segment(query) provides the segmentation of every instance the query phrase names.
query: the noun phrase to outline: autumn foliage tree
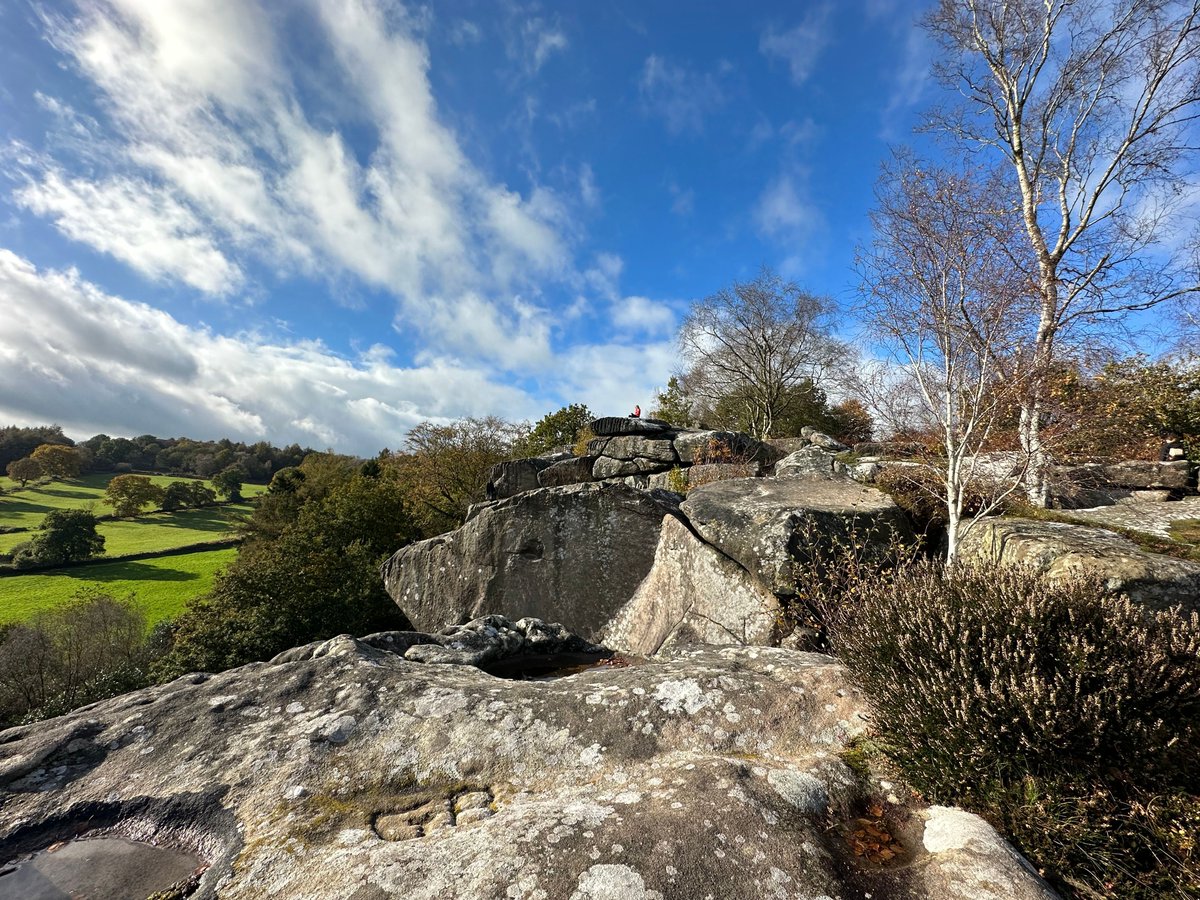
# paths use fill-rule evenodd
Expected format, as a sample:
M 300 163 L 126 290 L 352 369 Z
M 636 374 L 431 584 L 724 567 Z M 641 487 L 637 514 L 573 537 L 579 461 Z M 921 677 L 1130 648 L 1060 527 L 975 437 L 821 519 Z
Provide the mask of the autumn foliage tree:
M 406 439 L 406 452 L 389 454 L 380 461 L 384 466 L 395 471 L 411 504 L 411 512 L 426 537 L 438 534 L 460 527 L 471 504 L 485 500 L 489 471 L 494 464 L 510 458 L 525 432 L 521 426 L 497 417 L 491 416 L 482 418 L 464 418 L 445 425 L 426 421 L 414 427 Z
M 71 447 L 55 444 L 43 444 L 33 451 L 31 458 L 40 464 L 45 475 L 57 480 L 64 480 L 79 477 L 82 462 L 79 452 Z
M 28 457 L 8 463 L 7 472 L 9 478 L 20 483 L 23 488 L 27 483 L 41 477 L 43 473 L 42 465 L 35 459 Z

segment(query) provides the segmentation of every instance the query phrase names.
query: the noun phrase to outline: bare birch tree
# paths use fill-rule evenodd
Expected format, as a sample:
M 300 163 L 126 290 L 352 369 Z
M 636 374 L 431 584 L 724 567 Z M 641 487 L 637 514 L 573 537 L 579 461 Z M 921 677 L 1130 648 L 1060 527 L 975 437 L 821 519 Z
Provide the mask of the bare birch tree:
M 965 146 L 995 153 L 1008 169 L 1007 195 L 1019 201 L 1027 255 L 1037 272 L 1038 324 L 1025 350 L 1034 374 L 1021 405 L 1021 440 L 1033 460 L 1026 486 L 1033 503 L 1045 504 L 1047 456 L 1042 441 L 1046 373 L 1054 362 L 1059 342 L 1072 331 L 1085 330 L 1200 290 L 1194 264 L 1194 248 L 1168 240 L 1175 228 L 1172 216 L 1195 173 L 1197 112 L 1200 108 L 1200 0 L 942 0 L 926 22 L 945 50 L 938 76 L 964 98 L 956 107 L 936 111 L 931 124 Z
M 1027 460 L 1009 461 L 1003 470 L 982 455 L 1024 374 L 1017 349 L 1029 326 L 1030 279 L 1013 262 L 1010 246 L 1020 224 L 1017 211 L 982 173 L 929 167 L 904 152 L 885 168 L 876 189 L 877 206 L 871 215 L 875 239 L 857 253 L 861 279 L 859 314 L 876 344 L 903 375 L 891 395 L 906 400 L 899 412 L 908 422 L 937 432 L 943 452 L 927 464 L 937 472 L 947 516 L 947 562 L 953 562 L 961 539 L 979 517 L 989 514 L 1020 485 Z M 969 496 L 977 502 L 966 516 Z
M 687 367 L 682 376 L 688 392 L 695 398 L 714 404 L 723 401 L 741 404 L 750 430 L 757 438 L 769 437 L 776 422 L 785 412 L 797 388 L 807 380 L 816 382 L 835 365 L 845 348 L 829 335 L 828 324 L 832 305 L 826 300 L 804 291 L 765 267 L 753 281 L 732 285 L 694 304 L 680 330 L 680 351 Z

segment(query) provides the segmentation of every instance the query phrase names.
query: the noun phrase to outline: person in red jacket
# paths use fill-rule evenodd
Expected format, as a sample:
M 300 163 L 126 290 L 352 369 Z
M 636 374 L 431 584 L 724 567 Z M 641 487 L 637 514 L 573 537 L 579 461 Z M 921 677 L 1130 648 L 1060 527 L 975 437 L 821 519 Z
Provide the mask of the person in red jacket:
M 630 415 L 630 417 L 635 418 L 640 418 L 641 411 L 640 409 L 640 405 L 635 404 L 634 410 Z

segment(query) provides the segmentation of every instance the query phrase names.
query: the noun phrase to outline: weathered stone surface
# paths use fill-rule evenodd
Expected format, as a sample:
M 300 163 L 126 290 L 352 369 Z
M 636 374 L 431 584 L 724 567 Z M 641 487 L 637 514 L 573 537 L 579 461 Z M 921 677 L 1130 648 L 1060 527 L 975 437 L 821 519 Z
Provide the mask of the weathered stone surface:
M 551 487 L 581 483 L 587 483 L 593 481 L 592 468 L 595 458 L 588 456 L 569 459 L 555 463 L 540 471 L 537 477 L 539 487 Z
M 566 654 L 590 654 L 600 658 L 609 653 L 604 647 L 585 641 L 558 623 L 548 623 L 540 619 L 527 617 L 514 622 L 503 616 L 485 616 L 462 625 L 452 626 L 437 634 L 414 632 L 382 632 L 361 638 L 360 643 L 401 655 L 410 661 L 459 665 L 482 666 L 514 658 Z M 271 660 L 276 663 L 288 662 L 303 658 L 306 647 L 287 651 Z
M 710 443 L 715 442 L 724 446 L 734 455 L 755 458 L 764 447 L 746 434 L 722 431 L 707 430 L 682 432 L 674 437 L 674 448 L 680 460 L 686 463 L 694 462 L 697 451 L 707 452 Z
M 689 477 L 690 467 L 674 467 L 670 470 L 650 475 L 647 483 L 650 488 L 671 491 L 686 491 L 689 483 Z
M 623 435 L 609 439 L 603 449 L 603 455 L 620 460 L 631 460 L 642 458 L 668 464 L 674 464 L 678 462 L 671 440 L 650 438 L 642 435 Z
M 1156 609 L 1179 603 L 1190 609 L 1200 609 L 1200 564 L 1143 551 L 1129 539 L 1108 530 L 1080 525 L 1013 518 L 980 520 L 963 538 L 959 550 L 965 558 L 977 558 L 1004 564 L 1025 565 L 1053 580 L 1082 575 L 1097 577 L 1103 580 L 1111 591 L 1129 594 L 1131 599 Z
M 1185 490 L 1192 481 L 1192 464 L 1186 460 L 1173 462 L 1158 462 L 1133 460 L 1095 466 L 1085 466 L 1080 468 L 1096 471 L 1096 480 L 1102 483 L 1133 490 L 1152 489 Z
M 1006 900 L 1010 898 L 1051 895 L 1051 890 L 1041 882 L 1028 862 L 1011 848 L 990 825 L 980 818 L 957 808 L 934 806 L 920 813 L 924 823 L 920 844 L 935 862 L 922 873 L 923 886 L 930 897 L 972 897 L 981 900 Z
M 931 811 L 923 833 L 906 840 L 906 865 L 890 869 L 870 869 L 848 853 L 838 826 L 860 812 L 865 786 L 836 756 L 844 742 L 861 731 L 863 703 L 830 658 L 766 648 L 702 649 L 628 668 L 597 668 L 551 682 L 498 680 L 472 667 L 417 664 L 344 636 L 318 644 L 286 663 L 251 665 L 213 676 L 197 675 L 100 703 L 62 718 L 0 733 L 0 862 L 90 826 L 161 841 L 195 853 L 211 864 L 200 879 L 196 900 L 311 900 L 607 898 L 760 898 L 764 897 L 989 898 L 998 895 L 1023 900 L 1052 896 L 1017 868 L 1007 847 L 987 843 L 979 820 Z
M 851 448 L 827 434 L 815 430 L 807 436 L 809 441 L 814 445 L 830 452 L 845 452 Z
M 900 509 L 882 492 L 846 479 L 816 479 L 792 477 L 716 482 L 691 490 L 681 507 L 689 522 L 705 540 L 742 565 L 764 585 L 783 597 L 794 593 L 796 565 L 804 565 L 804 546 L 810 542 L 822 548 L 837 540 L 850 540 L 864 547 L 881 551 L 894 536 L 903 539 L 911 538 L 911 527 Z
M 1132 460 L 1110 463 L 1092 463 L 1075 466 L 1054 466 L 1050 472 L 1050 490 L 1055 503 L 1062 508 L 1087 508 L 1115 503 L 1130 497 L 1134 492 L 1149 490 L 1166 490 L 1178 495 L 1195 488 L 1195 472 L 1193 464 L 1188 461 L 1162 462 Z
M 589 639 L 595 638 L 611 617 L 632 595 L 650 569 L 663 515 L 674 509 L 675 495 L 642 491 L 616 482 L 539 489 L 475 508 L 469 521 L 456 531 L 405 547 L 383 566 L 384 582 L 391 596 L 417 629 L 432 632 L 488 614 L 503 614 L 515 619 L 528 616 L 561 622 Z
M 847 475 L 857 481 L 870 484 L 875 482 L 882 470 L 882 465 L 876 458 L 864 458 L 847 466 Z
M 761 472 L 761 466 L 755 461 L 745 463 L 711 463 L 694 465 L 687 469 L 688 481 L 689 486 L 695 487 L 716 481 L 751 478 L 759 476 Z
M 722 645 L 726 644 L 771 645 L 776 639 L 782 616 L 778 599 L 753 579 L 741 567 L 699 539 L 683 523 L 673 517 L 665 517 L 653 567 L 628 604 L 615 617 L 602 636 L 605 646 L 646 657 L 666 648 L 693 643 Z
M 646 475 L 667 470 L 673 464 L 657 460 L 638 458 L 625 460 L 612 458 L 607 456 L 598 457 L 592 467 L 593 478 L 597 480 L 613 478 L 620 478 L 632 475 Z
M 1166 499 L 1161 497 L 1153 501 L 1131 500 L 1114 505 L 1072 510 L 1068 514 L 1074 519 L 1080 519 L 1084 525 L 1090 522 L 1102 525 L 1129 529 L 1161 538 L 1169 538 L 1173 524 L 1181 520 L 1200 519 L 1200 497 L 1185 497 L 1178 501 L 1160 502 Z
M 810 445 L 783 458 L 775 464 L 775 476 L 782 477 L 831 478 L 846 474 L 846 466 L 836 459 L 835 455 L 815 445 Z
M 781 458 L 798 450 L 802 449 L 810 444 L 809 439 L 802 437 L 790 437 L 786 438 L 771 438 L 767 439 L 766 443 L 777 450 L 780 454 Z
M 628 417 L 604 417 L 594 420 L 589 426 L 592 433 L 600 437 L 622 435 L 660 435 L 672 432 L 674 427 L 668 423 L 660 420 Z
M 551 465 L 549 461 L 538 458 L 526 458 L 528 459 L 508 460 L 495 464 L 490 470 L 487 491 L 490 499 L 504 499 L 525 491 L 536 489 L 539 485 L 538 476 L 541 471 Z

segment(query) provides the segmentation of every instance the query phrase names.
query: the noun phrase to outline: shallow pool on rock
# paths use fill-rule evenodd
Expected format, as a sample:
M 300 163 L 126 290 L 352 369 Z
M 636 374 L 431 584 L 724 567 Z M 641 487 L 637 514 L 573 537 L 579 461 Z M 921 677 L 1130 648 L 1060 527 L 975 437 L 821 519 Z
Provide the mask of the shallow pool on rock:
M 621 668 L 636 664 L 641 661 L 636 658 L 613 654 L 602 655 L 591 653 L 558 653 L 540 655 L 534 654 L 512 657 L 480 666 L 484 671 L 496 677 L 515 680 L 548 681 L 555 680 L 593 669 L 606 667 Z
M 195 856 L 181 851 L 115 837 L 101 837 L 69 841 L 39 852 L 0 877 L 0 900 L 71 900 L 82 897 L 92 900 L 139 900 L 189 877 L 202 861 Z

